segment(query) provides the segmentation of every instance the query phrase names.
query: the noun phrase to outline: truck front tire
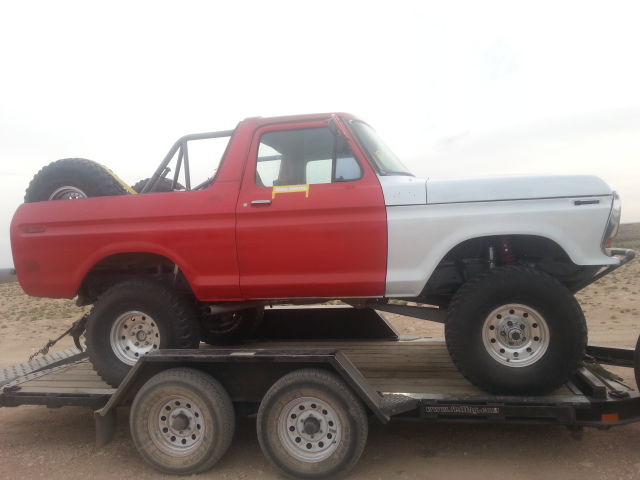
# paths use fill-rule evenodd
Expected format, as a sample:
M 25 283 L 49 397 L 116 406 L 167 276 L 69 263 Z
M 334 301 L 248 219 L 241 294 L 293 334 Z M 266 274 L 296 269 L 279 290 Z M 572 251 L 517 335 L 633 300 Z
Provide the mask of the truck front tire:
M 194 308 L 179 294 L 167 286 L 146 280 L 129 280 L 115 285 L 103 293 L 96 302 L 90 313 L 87 323 L 86 337 L 89 356 L 94 368 L 105 381 L 115 387 L 119 385 L 139 357 L 159 348 L 190 349 L 199 347 L 199 326 Z
M 258 412 L 257 425 L 258 439 L 263 452 L 272 465 L 288 477 L 305 479 L 336 478 L 348 472 L 358 460 L 365 446 L 368 432 L 368 422 L 365 408 L 360 400 L 342 379 L 333 373 L 318 369 L 303 369 L 285 375 L 272 386 L 263 399 Z
M 66 200 L 93 197 L 125 195 L 129 193 L 125 187 L 114 177 L 112 173 L 99 164 L 90 160 L 75 158 L 69 158 L 55 161 L 44 167 L 34 176 L 26 191 L 24 201 L 29 203 L 53 200 Z
M 175 368 L 161 373 L 151 378 L 140 390 L 135 397 L 130 414 L 130 427 L 132 438 L 139 452 L 153 467 L 167 474 L 188 475 L 203 472 L 212 467 L 226 452 L 231 442 L 235 427 L 234 409 L 228 393 L 216 379 L 201 371 L 188 368 Z
M 531 268 L 516 266 L 495 269 L 474 278 L 461 287 L 454 297 L 449 308 L 445 328 L 447 346 L 452 359 L 460 371 L 471 383 L 488 392 L 506 395 L 541 395 L 549 393 L 564 384 L 578 368 L 584 357 L 587 343 L 587 330 L 585 318 L 577 301 L 565 286 L 551 276 Z

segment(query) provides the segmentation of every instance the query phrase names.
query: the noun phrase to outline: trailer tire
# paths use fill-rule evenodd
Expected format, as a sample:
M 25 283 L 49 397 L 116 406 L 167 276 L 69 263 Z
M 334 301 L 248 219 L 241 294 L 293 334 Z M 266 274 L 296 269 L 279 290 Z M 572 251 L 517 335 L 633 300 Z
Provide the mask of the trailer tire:
M 139 357 L 159 348 L 194 349 L 199 347 L 199 326 L 194 308 L 177 292 L 165 285 L 147 280 L 136 279 L 119 283 L 105 291 L 97 300 L 88 317 L 86 335 L 88 353 L 95 370 L 106 382 L 115 387 L 119 385 Z
M 202 371 L 188 368 L 175 368 L 157 374 L 144 384 L 135 397 L 130 414 L 130 428 L 133 441 L 142 457 L 155 468 L 167 474 L 188 475 L 203 472 L 212 467 L 226 452 L 232 440 L 235 428 L 234 407 L 227 392 L 217 380 Z
M 26 191 L 24 201 L 30 203 L 53 200 L 61 200 L 78 199 L 92 197 L 128 195 L 128 191 L 113 174 L 110 170 L 93 161 L 79 158 L 69 158 L 55 161 L 44 167 L 37 173 L 31 181 Z
M 146 192 L 149 193 L 163 193 L 176 191 L 172 188 L 173 184 L 173 180 L 167 178 L 163 178 L 153 192 Z M 151 178 L 147 178 L 142 180 L 141 180 L 131 186 L 131 189 L 135 191 L 140 194 Z M 179 183 L 176 184 L 176 190 L 181 190 L 185 188 Z
M 202 342 L 206 343 L 213 346 L 218 345 L 229 345 L 237 343 L 247 338 L 256 331 L 262 321 L 264 310 L 262 307 L 206 316 L 201 322 L 200 338 Z
M 319 369 L 305 369 L 292 372 L 284 376 L 271 387 L 263 399 L 259 408 L 257 422 L 257 432 L 260 445 L 269 462 L 288 477 L 305 479 L 336 478 L 345 474 L 355 465 L 363 451 L 368 433 L 368 422 L 365 408 L 361 401 L 346 383 L 334 373 Z
M 541 395 L 549 393 L 564 384 L 578 368 L 584 357 L 587 343 L 587 330 L 585 318 L 578 302 L 565 286 L 549 275 L 527 267 L 513 266 L 495 269 L 475 277 L 461 287 L 450 304 L 445 325 L 445 336 L 448 350 L 455 365 L 471 383 L 488 392 L 507 395 Z

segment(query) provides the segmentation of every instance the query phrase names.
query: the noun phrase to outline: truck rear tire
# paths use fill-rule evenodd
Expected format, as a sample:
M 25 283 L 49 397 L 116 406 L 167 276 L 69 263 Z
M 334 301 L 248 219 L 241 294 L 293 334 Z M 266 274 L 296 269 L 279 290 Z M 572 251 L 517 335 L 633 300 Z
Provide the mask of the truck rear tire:
M 117 284 L 106 291 L 99 297 L 91 311 L 87 323 L 86 335 L 89 358 L 98 374 L 108 383 L 115 387 L 119 385 L 139 357 L 159 348 L 194 349 L 199 347 L 199 326 L 194 308 L 179 294 L 167 286 L 146 280 L 128 280 Z
M 474 278 L 462 286 L 451 301 L 445 325 L 446 343 L 453 362 L 471 383 L 488 392 L 506 395 L 543 395 L 557 389 L 575 373 L 584 357 L 587 343 L 587 330 L 585 318 L 579 304 L 565 286 L 551 276 L 531 268 L 516 266 L 495 269 Z
M 203 472 L 212 467 L 226 452 L 232 440 L 235 428 L 234 407 L 227 392 L 217 380 L 202 371 L 188 368 L 175 368 L 163 372 L 153 377 L 143 385 L 135 397 L 130 414 L 130 428 L 133 441 L 142 457 L 155 468 L 167 474 L 188 475 Z
M 34 176 L 26 191 L 24 201 L 29 203 L 53 200 L 64 200 L 94 197 L 125 195 L 129 193 L 127 190 L 109 170 L 97 163 L 90 160 L 75 158 L 69 158 L 55 161 L 44 167 Z
M 204 318 L 201 322 L 201 341 L 213 346 L 218 345 L 229 345 L 237 343 L 249 337 L 258 327 L 262 321 L 264 308 L 252 308 L 220 314 L 210 315 Z
M 305 479 L 336 478 L 345 474 L 356 464 L 365 446 L 368 432 L 368 422 L 365 408 L 360 400 L 347 384 L 335 374 L 321 369 L 303 369 L 285 375 L 272 386 L 263 399 L 258 411 L 257 426 L 258 439 L 264 454 L 272 465 L 288 477 Z

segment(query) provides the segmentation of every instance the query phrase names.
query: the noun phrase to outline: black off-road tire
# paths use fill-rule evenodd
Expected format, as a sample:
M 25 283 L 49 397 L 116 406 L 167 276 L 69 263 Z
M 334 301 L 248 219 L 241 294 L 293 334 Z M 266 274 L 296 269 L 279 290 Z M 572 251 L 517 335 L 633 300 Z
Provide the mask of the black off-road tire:
M 188 368 L 175 368 L 158 374 L 145 383 L 136 396 L 130 412 L 130 428 L 133 441 L 142 457 L 154 467 L 164 473 L 182 475 L 190 475 L 206 471 L 214 465 L 226 452 L 232 440 L 235 428 L 235 421 L 233 405 L 227 392 L 217 380 L 202 371 Z
M 257 421 L 257 432 L 260 445 L 269 462 L 287 477 L 307 479 L 334 479 L 346 474 L 357 462 L 365 446 L 368 433 L 368 422 L 365 408 L 361 401 L 346 383 L 334 373 L 319 369 L 303 369 L 285 375 L 272 386 L 263 399 L 259 409 Z
M 248 338 L 256 331 L 263 319 L 264 309 L 260 307 L 213 315 L 201 318 L 201 324 L 200 337 L 201 341 L 213 346 L 218 345 L 230 345 L 238 343 Z
M 159 184 L 153 192 L 146 192 L 149 193 L 163 193 L 175 191 L 172 188 L 173 180 L 167 178 L 163 178 Z M 151 178 L 148 178 L 141 180 L 130 187 L 138 193 L 141 193 L 144 188 L 147 184 Z M 181 190 L 185 188 L 179 183 L 176 184 L 176 190 Z
M 129 194 L 128 190 L 107 170 L 99 164 L 90 160 L 75 158 L 56 160 L 44 167 L 34 176 L 26 191 L 24 201 L 30 203 L 52 200 L 73 199 L 95 197 L 125 195 Z
M 445 327 L 446 342 L 451 358 L 460 371 L 471 383 L 488 392 L 506 395 L 541 395 L 549 393 L 561 386 L 575 373 L 584 357 L 587 343 L 587 326 L 581 307 L 565 286 L 551 276 L 531 268 L 515 266 L 498 268 L 477 276 L 462 286 L 455 295 L 449 307 Z
M 88 353 L 95 370 L 106 382 L 115 387 L 119 385 L 139 357 L 157 349 L 196 349 L 199 345 L 199 326 L 195 310 L 183 296 L 167 286 L 147 280 L 137 279 L 117 284 L 106 291 L 98 298 L 88 317 L 86 335 Z

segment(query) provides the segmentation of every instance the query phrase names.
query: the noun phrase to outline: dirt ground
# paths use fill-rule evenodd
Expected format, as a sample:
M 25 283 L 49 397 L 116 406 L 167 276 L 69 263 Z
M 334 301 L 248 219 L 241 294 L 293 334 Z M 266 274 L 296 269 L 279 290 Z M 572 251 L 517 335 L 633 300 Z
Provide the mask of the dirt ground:
M 573 440 L 562 426 L 536 426 L 433 424 L 411 421 L 397 421 L 385 426 L 373 420 L 364 454 L 347 479 L 471 479 L 486 478 L 515 480 L 534 479 L 640 479 L 640 424 L 629 425 L 605 431 L 587 429 L 582 440 Z M 118 431 L 115 441 L 98 453 L 91 454 L 94 432 L 92 412 L 87 408 L 67 407 L 58 409 L 24 406 L 0 409 L 0 474 L 3 478 L 22 479 L 59 478 L 84 480 L 93 476 L 103 479 L 140 479 L 173 478 L 157 472 L 147 465 L 134 448 L 128 429 L 127 411 L 120 412 Z M 70 301 L 27 298 L 16 283 L 0 284 L 0 367 L 23 362 L 50 339 L 55 338 L 83 313 Z M 636 260 L 577 294 L 588 321 L 590 343 L 634 347 L 640 333 L 640 260 Z M 226 479 L 277 479 L 284 478 L 272 469 L 262 454 L 255 433 L 255 419 L 245 418 L 238 421 L 235 437 L 229 451 L 215 467 L 197 478 Z M 401 333 L 414 336 L 442 337 L 442 326 L 395 315 L 391 321 Z M 640 224 L 621 233 L 622 245 L 639 250 Z M 630 369 L 613 369 L 630 385 L 636 385 Z M 69 348 L 73 343 L 67 339 L 54 348 Z

